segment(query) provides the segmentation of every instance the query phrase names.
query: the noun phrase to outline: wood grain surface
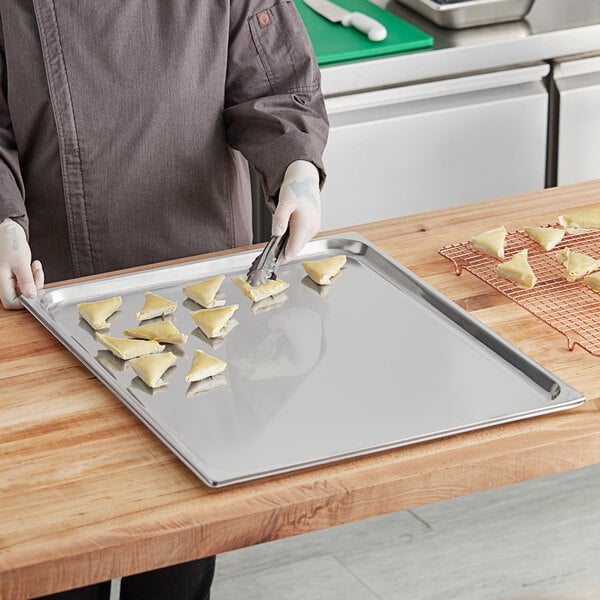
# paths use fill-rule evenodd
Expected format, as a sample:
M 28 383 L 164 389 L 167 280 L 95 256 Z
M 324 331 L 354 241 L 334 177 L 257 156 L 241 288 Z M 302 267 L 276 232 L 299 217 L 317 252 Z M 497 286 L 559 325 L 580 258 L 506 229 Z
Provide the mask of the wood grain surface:
M 217 490 L 207 488 L 97 380 L 26 311 L 0 311 L 0 598 L 14 600 L 37 596 L 221 552 L 593 464 L 600 462 L 600 360 L 579 348 L 570 353 L 561 335 L 467 272 L 457 278 L 450 263 L 436 252 L 442 245 L 468 240 L 472 235 L 503 223 L 509 231 L 528 225 L 553 223 L 558 215 L 574 209 L 600 205 L 600 180 L 349 228 L 359 232 L 588 397 L 589 401 L 577 409 L 485 429 L 309 470 Z

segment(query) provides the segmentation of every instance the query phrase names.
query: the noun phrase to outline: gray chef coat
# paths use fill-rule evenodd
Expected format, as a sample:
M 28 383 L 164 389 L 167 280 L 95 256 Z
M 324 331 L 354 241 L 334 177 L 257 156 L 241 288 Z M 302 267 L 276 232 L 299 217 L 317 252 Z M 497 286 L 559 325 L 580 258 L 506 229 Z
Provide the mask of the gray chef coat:
M 0 0 L 0 221 L 11 216 L 27 229 L 34 257 L 42 260 L 49 281 L 101 272 L 248 244 L 252 240 L 247 159 L 260 176 L 267 199 L 276 195 L 288 163 L 301 158 L 313 162 L 323 172 L 321 160 L 328 129 L 318 69 L 308 37 L 292 0 Z

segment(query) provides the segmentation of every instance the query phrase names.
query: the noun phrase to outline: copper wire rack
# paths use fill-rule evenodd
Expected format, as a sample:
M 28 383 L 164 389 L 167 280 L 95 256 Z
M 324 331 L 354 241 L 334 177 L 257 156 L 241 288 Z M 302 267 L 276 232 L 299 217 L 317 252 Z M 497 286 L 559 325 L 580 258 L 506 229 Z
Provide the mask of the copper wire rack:
M 567 232 L 560 243 L 552 250 L 546 251 L 529 237 L 523 230 L 507 233 L 505 249 L 505 261 L 524 248 L 528 248 L 528 260 L 538 280 L 532 289 L 524 289 L 496 274 L 497 260 L 474 250 L 469 242 L 445 246 L 438 251 L 441 255 L 453 262 L 457 276 L 465 269 L 490 285 L 565 336 L 570 351 L 578 344 L 593 355 L 600 356 L 600 294 L 585 285 L 582 278 L 570 284 L 564 277 L 564 267 L 556 257 L 558 251 L 567 247 L 573 251 L 585 253 L 600 259 L 600 231 L 581 230 L 575 233 Z

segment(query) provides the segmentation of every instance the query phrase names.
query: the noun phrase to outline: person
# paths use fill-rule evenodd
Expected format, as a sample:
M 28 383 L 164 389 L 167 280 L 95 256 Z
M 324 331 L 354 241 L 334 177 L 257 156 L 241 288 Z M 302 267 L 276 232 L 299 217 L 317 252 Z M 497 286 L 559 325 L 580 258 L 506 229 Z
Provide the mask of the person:
M 307 33 L 291 0 L 127 0 L 68 0 L 0 0 L 0 299 L 5 309 L 20 308 L 19 294 L 34 298 L 46 281 L 56 281 L 251 244 L 251 213 L 249 163 L 257 174 L 273 216 L 273 234 L 281 234 L 289 224 L 290 234 L 284 259 L 292 259 L 320 227 L 320 191 L 325 178 L 322 156 L 329 131 L 317 64 Z M 208 598 L 214 567 L 214 556 L 122 579 L 121 598 Z M 53 596 L 57 598 L 108 598 L 109 586 L 105 583 Z

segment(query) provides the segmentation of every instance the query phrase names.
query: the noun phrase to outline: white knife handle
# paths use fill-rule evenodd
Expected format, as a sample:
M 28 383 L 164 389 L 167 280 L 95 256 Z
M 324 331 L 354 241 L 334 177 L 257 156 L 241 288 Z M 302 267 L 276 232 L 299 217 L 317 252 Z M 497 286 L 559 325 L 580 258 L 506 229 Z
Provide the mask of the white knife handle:
M 342 24 L 347 27 L 351 26 L 360 31 L 366 34 L 371 41 L 381 41 L 385 39 L 387 35 L 387 30 L 380 22 L 360 12 L 352 12 L 345 15 L 342 19 Z

